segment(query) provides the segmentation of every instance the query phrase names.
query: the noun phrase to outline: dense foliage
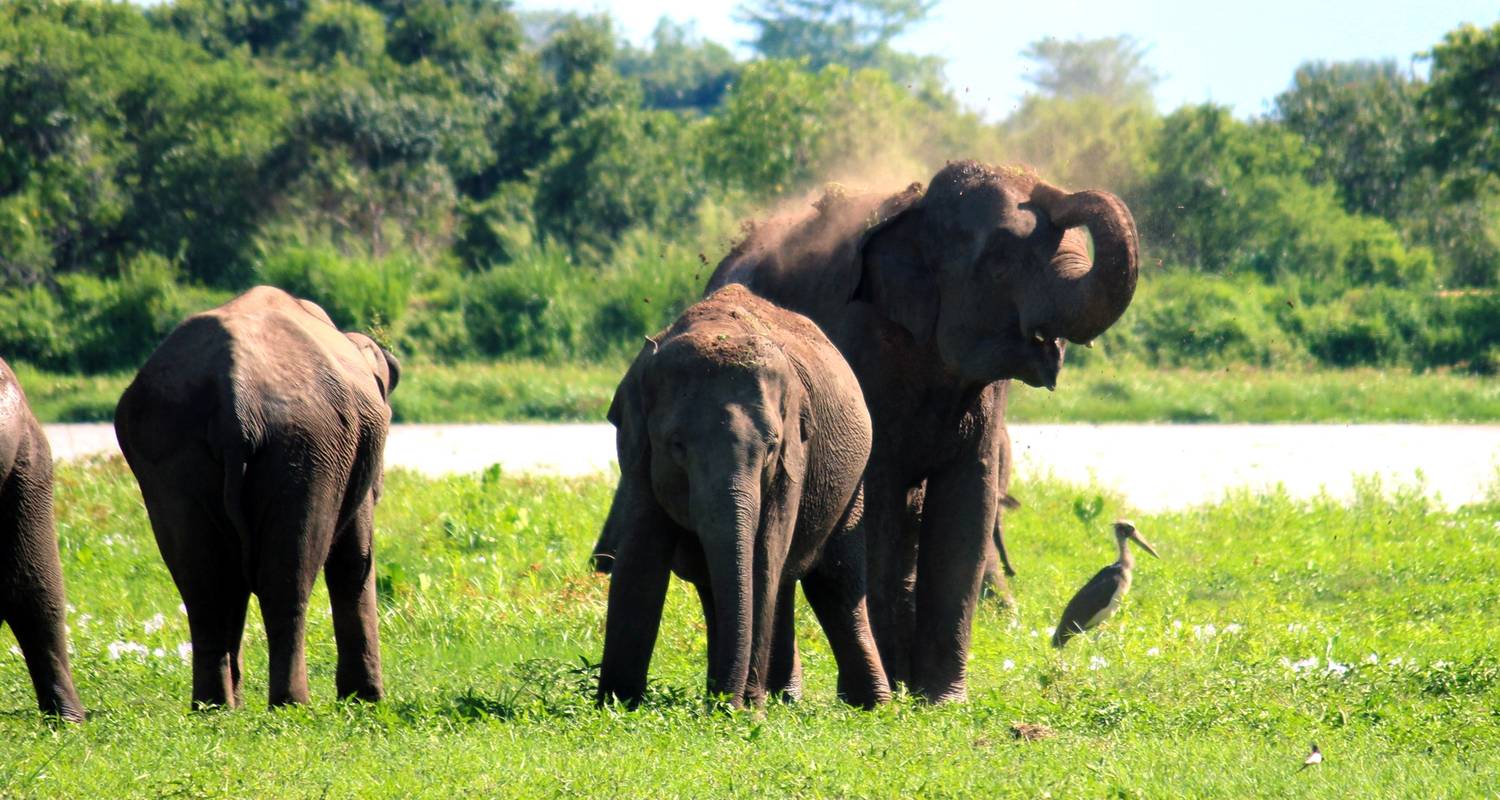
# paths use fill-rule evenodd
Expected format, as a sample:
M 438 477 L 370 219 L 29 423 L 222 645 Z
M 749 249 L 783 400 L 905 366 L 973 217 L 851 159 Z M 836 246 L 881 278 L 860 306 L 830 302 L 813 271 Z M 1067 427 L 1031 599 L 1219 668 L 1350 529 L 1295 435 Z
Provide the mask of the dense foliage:
M 645 49 L 623 43 L 607 18 L 518 13 L 493 0 L 184 0 L 152 5 L 45 0 L 0 3 L 0 323 L 0 355 L 55 370 L 131 369 L 178 318 L 256 282 L 272 282 L 321 302 L 340 323 L 373 330 L 408 357 L 445 360 L 503 357 L 617 359 L 694 297 L 745 217 L 801 197 L 827 179 L 884 188 L 924 179 L 947 158 L 1026 161 L 1063 186 L 1106 186 L 1127 198 L 1146 238 L 1147 289 L 1112 339 L 1114 352 L 1163 366 L 1217 363 L 1450 366 L 1493 372 L 1499 363 L 1500 185 L 1494 176 L 1500 115 L 1494 88 L 1500 27 L 1455 29 L 1432 49 L 1429 80 L 1382 63 L 1310 64 L 1300 68 L 1268 117 L 1243 120 L 1212 104 L 1159 112 L 1143 47 L 1127 37 L 1031 44 L 1035 89 L 1009 117 L 993 125 L 964 110 L 937 78 L 934 62 L 892 51 L 890 41 L 931 9 L 921 0 L 785 0 L 745 6 L 761 58 L 739 62 L 728 49 L 664 20 Z

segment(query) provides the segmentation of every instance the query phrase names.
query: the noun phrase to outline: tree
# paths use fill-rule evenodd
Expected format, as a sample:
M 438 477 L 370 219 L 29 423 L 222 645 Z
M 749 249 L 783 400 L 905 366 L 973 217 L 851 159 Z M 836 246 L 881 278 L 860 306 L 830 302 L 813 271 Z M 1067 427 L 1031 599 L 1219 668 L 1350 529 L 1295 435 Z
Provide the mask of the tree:
M 1336 185 L 1345 209 L 1395 220 L 1402 212 L 1409 182 L 1422 179 L 1414 157 L 1424 145 L 1425 136 L 1418 105 L 1422 86 L 1402 73 L 1394 62 L 1359 61 L 1342 63 L 1311 62 L 1298 67 L 1291 87 L 1276 98 L 1274 118 L 1315 148 L 1314 163 L 1307 176 L 1314 182 L 1331 182 Z
M 740 19 L 756 30 L 750 45 L 763 57 L 783 59 L 807 59 L 811 69 L 818 70 L 830 64 L 841 64 L 851 69 L 874 68 L 889 71 L 894 81 L 924 88 L 940 82 L 942 59 L 901 53 L 892 49 L 891 42 L 902 33 L 924 20 L 936 4 L 936 0 L 760 0 L 754 4 L 742 5 L 739 10 Z
M 1493 185 L 1500 170 L 1500 22 L 1486 29 L 1464 25 L 1446 34 L 1443 41 L 1426 54 L 1432 63 L 1429 83 L 1421 98 L 1421 105 L 1426 121 L 1435 138 L 1425 160 L 1445 175 L 1457 197 L 1474 197 Z
M 652 34 L 652 46 L 646 51 L 627 46 L 618 53 L 615 66 L 622 75 L 640 81 L 647 107 L 707 112 L 719 104 L 726 90 L 740 72 L 740 65 L 728 49 L 717 43 L 696 38 L 690 25 L 679 25 L 664 17 L 658 23 Z
M 1345 212 L 1330 184 L 1310 184 L 1304 177 L 1315 156 L 1296 135 L 1268 122 L 1249 124 L 1234 119 L 1227 108 L 1211 105 L 1182 107 L 1166 118 L 1152 158 L 1155 166 L 1135 206 L 1151 249 L 1168 262 L 1216 273 L 1250 270 L 1270 279 L 1302 276 L 1321 289 L 1335 289 L 1353 284 L 1422 284 L 1432 279 L 1432 255 L 1424 248 L 1408 249 L 1391 226 L 1378 218 Z
M 1097 97 L 1123 104 L 1150 102 L 1152 92 L 1160 77 L 1146 64 L 1147 50 L 1129 36 L 1121 35 L 1107 38 L 1063 40 L 1050 37 L 1033 42 L 1023 50 L 1022 55 L 1036 64 L 1036 70 L 1025 77 L 1043 95 L 1060 98 Z

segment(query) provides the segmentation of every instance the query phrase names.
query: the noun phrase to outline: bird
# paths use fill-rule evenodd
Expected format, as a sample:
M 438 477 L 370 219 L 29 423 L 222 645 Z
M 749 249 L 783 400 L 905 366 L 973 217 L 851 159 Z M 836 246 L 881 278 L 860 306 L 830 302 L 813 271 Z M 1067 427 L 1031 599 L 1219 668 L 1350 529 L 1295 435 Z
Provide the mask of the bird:
M 1159 557 L 1153 547 L 1144 540 L 1131 522 L 1119 519 L 1113 526 L 1119 552 L 1118 560 L 1102 569 L 1076 593 L 1067 605 L 1053 635 L 1052 644 L 1055 648 L 1062 648 L 1071 638 L 1104 622 L 1115 612 L 1131 585 L 1134 559 L 1126 541 L 1133 540 L 1154 557 Z
M 1299 767 L 1299 772 L 1309 767 L 1321 764 L 1323 756 L 1316 742 L 1311 743 L 1311 751 L 1304 761 L 1301 767 Z

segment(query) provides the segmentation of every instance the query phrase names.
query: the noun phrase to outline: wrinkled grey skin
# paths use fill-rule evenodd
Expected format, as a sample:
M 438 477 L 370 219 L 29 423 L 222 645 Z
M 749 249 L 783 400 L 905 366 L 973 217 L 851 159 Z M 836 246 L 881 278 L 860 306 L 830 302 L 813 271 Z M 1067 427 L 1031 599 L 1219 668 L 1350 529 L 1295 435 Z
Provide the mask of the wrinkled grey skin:
M 784 672 L 796 655 L 792 640 L 777 643 L 783 675 L 773 678 L 773 630 L 790 637 L 795 585 L 799 581 L 831 644 L 839 669 L 838 692 L 848 703 L 868 707 L 887 700 L 890 693 L 866 617 L 863 540 L 853 531 L 859 514 L 861 479 L 870 447 L 870 424 L 856 380 L 833 345 L 810 323 L 733 285 L 692 306 L 657 340 L 645 346 L 619 386 L 608 416 L 616 427 L 621 479 L 595 552 L 596 567 L 612 574 L 598 699 L 638 703 L 644 692 L 670 571 L 697 585 L 708 629 L 708 691 L 737 707 L 760 705 L 770 688 L 786 691 L 795 679 Z
M 0 625 L 8 623 L 14 633 L 33 683 L 40 711 L 74 722 L 83 721 L 86 712 L 75 690 L 68 659 L 65 615 L 67 606 L 54 523 L 51 453 L 44 431 L 32 413 L 12 370 L 0 359 Z
M 970 631 L 1000 501 L 997 463 L 1004 408 L 1002 380 L 1015 378 L 1034 386 L 1055 387 L 1066 341 L 1087 343 L 1112 326 L 1133 298 L 1137 272 L 1137 237 L 1132 217 L 1117 197 L 1093 190 L 1070 194 L 1044 183 L 1026 170 L 955 161 L 939 172 L 924 193 L 918 185 L 891 197 L 827 196 L 807 218 L 761 224 L 720 263 L 707 288 L 710 292 L 733 282 L 813 320 L 833 341 L 857 375 L 872 417 L 875 438 L 866 479 L 865 502 L 871 618 L 888 677 L 932 702 L 964 699 Z M 922 514 L 912 514 L 915 492 L 923 493 Z M 1092 237 L 1096 255 L 1091 261 L 1084 226 Z
M 381 487 L 383 449 L 391 414 L 387 399 L 399 380 L 399 362 L 365 335 L 340 333 L 320 307 L 270 287 L 257 287 L 220 307 L 188 318 L 160 344 L 122 396 L 114 417 L 119 444 L 139 482 L 158 545 L 186 606 L 193 645 L 193 705 L 200 706 L 242 705 L 241 642 L 249 595 L 259 598 L 270 650 L 269 700 L 272 705 L 308 702 L 304 641 L 307 604 L 318 570 L 326 575 L 338 651 L 337 694 L 378 701 L 382 695 L 372 548 L 373 509 Z

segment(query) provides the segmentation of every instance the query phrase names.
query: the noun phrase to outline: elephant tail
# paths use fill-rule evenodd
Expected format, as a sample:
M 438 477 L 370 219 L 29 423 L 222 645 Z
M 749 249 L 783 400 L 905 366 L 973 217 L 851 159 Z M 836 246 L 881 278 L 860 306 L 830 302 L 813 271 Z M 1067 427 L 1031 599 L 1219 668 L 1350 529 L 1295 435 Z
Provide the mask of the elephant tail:
M 245 485 L 248 468 L 256 449 L 255 438 L 242 422 L 247 408 L 241 408 L 233 391 L 233 384 L 227 381 L 221 393 L 216 437 L 223 464 L 223 507 L 227 518 L 239 541 L 242 572 L 249 587 L 255 589 L 256 568 L 255 537 L 245 501 Z

